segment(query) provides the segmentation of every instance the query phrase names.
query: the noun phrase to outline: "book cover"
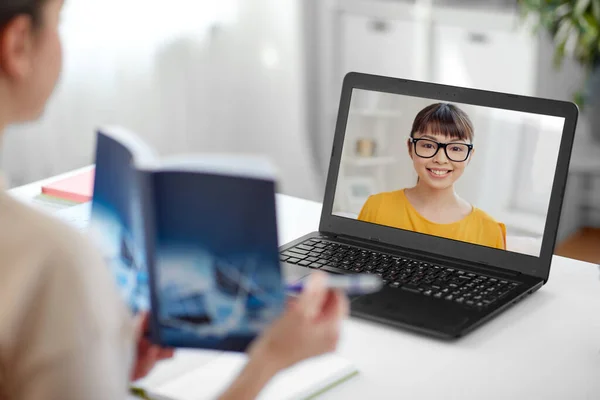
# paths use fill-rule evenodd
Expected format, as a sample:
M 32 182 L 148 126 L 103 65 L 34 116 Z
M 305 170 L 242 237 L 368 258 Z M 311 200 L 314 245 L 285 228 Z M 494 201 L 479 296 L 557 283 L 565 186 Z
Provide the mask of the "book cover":
M 275 189 L 273 180 L 254 177 L 207 172 L 175 171 L 152 172 L 154 227 L 146 233 L 152 242 L 149 261 L 155 321 L 157 328 L 157 341 L 177 347 L 223 348 L 243 351 L 256 335 L 281 312 L 285 300 L 280 269 L 275 214 Z
M 244 351 L 253 339 L 283 311 L 285 299 L 278 250 L 274 174 L 268 163 L 261 159 L 230 156 L 194 156 L 159 160 L 154 153 L 133 134 L 118 128 L 104 128 L 98 132 L 96 159 L 96 175 L 89 232 L 100 247 L 117 280 L 122 295 L 134 312 L 151 309 L 151 333 L 154 341 L 164 346 Z

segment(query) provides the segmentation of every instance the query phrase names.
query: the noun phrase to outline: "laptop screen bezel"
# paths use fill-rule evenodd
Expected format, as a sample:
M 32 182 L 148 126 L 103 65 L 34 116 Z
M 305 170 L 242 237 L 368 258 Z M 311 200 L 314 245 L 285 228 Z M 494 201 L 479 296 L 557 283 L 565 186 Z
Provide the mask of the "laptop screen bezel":
M 344 77 L 340 102 L 319 230 L 325 233 L 344 236 L 381 244 L 395 246 L 416 252 L 514 271 L 541 278 L 545 281 L 548 279 L 566 185 L 572 148 L 579 110 L 575 103 L 444 85 L 351 72 Z M 360 221 L 332 214 L 352 93 L 354 89 L 358 89 L 451 102 L 560 117 L 565 120 L 542 242 L 541 249 L 539 257 L 472 244 L 468 243 Z

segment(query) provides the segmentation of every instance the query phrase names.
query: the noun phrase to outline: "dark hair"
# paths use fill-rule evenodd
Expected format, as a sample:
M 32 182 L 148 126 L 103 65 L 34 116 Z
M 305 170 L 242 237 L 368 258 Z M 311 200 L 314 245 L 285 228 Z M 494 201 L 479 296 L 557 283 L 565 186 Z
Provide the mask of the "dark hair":
M 9 22 L 20 15 L 27 15 L 31 17 L 34 25 L 35 26 L 39 25 L 41 18 L 41 11 L 43 6 L 47 0 L 0 0 L 0 31 L 4 29 Z
M 447 138 L 457 138 L 460 140 L 467 140 L 472 142 L 474 138 L 474 129 L 471 121 L 467 114 L 455 105 L 447 103 L 435 103 L 420 111 L 415 118 L 410 135 L 413 138 L 415 133 L 425 133 L 429 130 L 434 134 L 440 134 Z

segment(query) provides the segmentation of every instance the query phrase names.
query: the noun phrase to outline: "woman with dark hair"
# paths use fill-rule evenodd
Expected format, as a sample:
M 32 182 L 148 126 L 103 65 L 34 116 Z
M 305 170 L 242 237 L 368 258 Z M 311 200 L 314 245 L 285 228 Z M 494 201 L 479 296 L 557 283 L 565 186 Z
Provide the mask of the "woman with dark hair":
M 475 152 L 473 144 L 474 136 L 473 124 L 467 114 L 455 105 L 444 103 L 437 103 L 429 106 L 419 112 L 415 118 L 407 144 L 408 152 L 418 177 L 417 184 L 413 187 L 396 191 L 381 193 L 369 197 L 361 210 L 358 219 L 364 221 L 446 238 L 502 249 L 506 248 L 506 230 L 505 225 L 496 221 L 490 216 L 458 196 L 454 186 L 463 174 Z
M 135 321 L 119 296 L 114 280 L 99 254 L 81 235 L 53 219 L 17 201 L 0 190 L 0 400 L 7 400 L 113 400 L 126 398 L 130 379 L 137 379 L 147 375 L 157 361 L 173 356 L 172 350 L 158 348 L 144 338 L 148 320 L 146 312 Z M 8 125 L 37 119 L 41 115 L 58 79 L 62 65 L 61 44 L 58 29 L 63 0 L 0 0 L 0 132 Z M 348 301 L 341 293 L 327 290 L 322 275 L 314 275 L 307 289 L 251 346 L 247 365 L 221 399 L 253 399 L 269 380 L 279 371 L 307 358 L 331 351 L 337 346 L 341 321 L 348 311 Z

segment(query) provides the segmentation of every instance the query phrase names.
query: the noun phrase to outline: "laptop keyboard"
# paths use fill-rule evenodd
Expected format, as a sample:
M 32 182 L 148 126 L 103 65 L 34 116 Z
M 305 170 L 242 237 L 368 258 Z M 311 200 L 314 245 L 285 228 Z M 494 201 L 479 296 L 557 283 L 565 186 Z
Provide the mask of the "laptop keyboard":
M 326 270 L 332 272 L 366 273 L 379 275 L 389 287 L 407 291 L 434 298 L 480 309 L 488 307 L 517 288 L 521 284 L 518 283 L 435 264 L 389 254 L 371 251 L 360 248 L 318 239 L 311 239 L 284 251 L 280 255 L 281 261 L 309 268 Z

